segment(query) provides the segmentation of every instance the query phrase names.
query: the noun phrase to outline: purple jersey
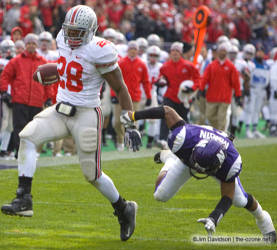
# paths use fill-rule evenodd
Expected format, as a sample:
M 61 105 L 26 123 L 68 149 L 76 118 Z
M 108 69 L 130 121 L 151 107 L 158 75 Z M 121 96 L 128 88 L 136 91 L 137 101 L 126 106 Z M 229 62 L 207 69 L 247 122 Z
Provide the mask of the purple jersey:
M 233 181 L 239 174 L 241 170 L 242 164 L 241 158 L 232 141 L 228 138 L 226 133 L 213 128 L 210 126 L 205 126 L 186 124 L 176 128 L 172 131 L 170 133 L 168 137 L 168 144 L 171 151 L 187 165 L 189 165 L 189 161 L 192 151 L 194 147 L 200 140 L 205 139 L 213 139 L 222 143 L 226 150 L 227 156 L 220 169 L 216 172 L 215 176 L 222 181 L 229 182 Z

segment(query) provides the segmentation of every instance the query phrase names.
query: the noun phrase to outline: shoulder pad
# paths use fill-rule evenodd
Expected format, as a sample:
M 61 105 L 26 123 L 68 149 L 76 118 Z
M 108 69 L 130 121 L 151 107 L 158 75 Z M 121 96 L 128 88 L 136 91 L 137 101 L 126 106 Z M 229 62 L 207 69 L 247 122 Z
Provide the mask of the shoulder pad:
M 117 62 L 118 58 L 118 53 L 114 44 L 111 42 L 107 40 L 98 37 L 94 37 L 96 38 L 89 44 L 94 63 L 97 64 L 101 65 L 113 63 L 115 64 Z

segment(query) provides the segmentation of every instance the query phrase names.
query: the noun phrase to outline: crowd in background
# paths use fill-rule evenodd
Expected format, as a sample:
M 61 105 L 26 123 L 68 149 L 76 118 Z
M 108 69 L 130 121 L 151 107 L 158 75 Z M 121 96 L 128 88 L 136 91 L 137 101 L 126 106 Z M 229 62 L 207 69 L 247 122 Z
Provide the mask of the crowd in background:
M 234 0 L 226 1 L 201 0 L 197 1 L 185 0 L 154 0 L 150 1 L 120 0 L 103 1 L 97 0 L 8 0 L 0 2 L 0 28 L 1 52 L 0 67 L 2 71 L 12 57 L 25 53 L 32 42 L 38 54 L 50 62 L 56 61 L 58 57 L 54 39 L 61 28 L 67 10 L 78 3 L 93 7 L 98 19 L 98 35 L 115 43 L 119 53 L 119 63 L 133 102 L 135 109 L 156 105 L 165 104 L 172 107 L 187 121 L 210 125 L 221 130 L 228 130 L 233 134 L 240 130 L 243 121 L 246 125 L 246 138 L 262 138 L 266 137 L 257 128 L 259 118 L 261 113 L 272 136 L 277 136 L 275 111 L 273 107 L 277 98 L 277 77 L 274 73 L 275 68 L 277 37 L 277 12 L 276 1 L 268 0 L 238 1 Z M 103 133 L 103 145 L 106 145 L 106 132 L 114 134 L 115 147 L 119 150 L 123 150 L 123 129 L 119 120 L 120 110 L 116 96 L 105 85 L 101 93 L 103 113 L 105 118 Z M 211 22 L 207 29 L 205 44 L 199 57 L 197 66 L 191 63 L 194 51 L 193 40 L 194 32 L 192 18 L 197 7 L 202 4 L 207 4 L 211 10 Z M 18 132 L 13 136 L 14 122 L 3 122 L 6 110 L 12 109 L 11 102 L 16 102 L 9 88 L 0 83 L 4 108 L 2 107 L 1 151 L 3 156 L 17 148 L 17 143 L 9 144 L 10 138 L 18 137 Z M 163 148 L 168 132 L 164 123 L 149 121 L 147 127 L 148 131 L 147 147 L 151 148 L 155 143 Z M 74 143 L 70 138 L 55 144 L 53 155 L 60 155 L 61 147 L 67 154 L 75 154 Z M 54 94 L 58 87 L 53 85 L 53 93 L 43 96 L 38 105 L 40 109 L 55 102 Z M 145 123 L 139 123 L 140 131 L 144 133 Z M 28 121 L 20 124 L 18 130 Z M 253 98 L 257 93 L 260 99 Z M 134 73 L 137 68 L 142 69 L 138 72 Z M 136 81 L 131 77 L 136 74 Z M 218 88 L 220 80 L 222 89 Z M 6 54 L 8 47 L 12 49 Z M 31 120 L 34 114 L 26 120 Z M 222 97 L 222 91 L 226 94 Z M 215 106 L 215 102 L 221 104 Z M 33 107 L 31 103 L 25 103 Z

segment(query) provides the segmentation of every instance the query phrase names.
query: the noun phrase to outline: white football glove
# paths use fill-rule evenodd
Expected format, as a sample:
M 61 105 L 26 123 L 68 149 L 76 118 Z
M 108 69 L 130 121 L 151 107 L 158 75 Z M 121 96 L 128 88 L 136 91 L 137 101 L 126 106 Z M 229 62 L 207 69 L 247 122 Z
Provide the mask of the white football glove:
M 125 128 L 129 128 L 134 126 L 134 121 L 131 120 L 128 114 L 128 112 L 122 112 L 122 114 L 120 116 L 120 121 L 123 125 Z
M 215 227 L 216 228 L 215 224 L 212 218 L 208 217 L 209 218 L 201 218 L 196 221 L 199 222 L 200 222 L 204 224 L 205 228 L 208 233 L 209 237 L 210 236 L 216 231 Z
M 140 132 L 137 130 L 135 126 L 127 128 L 125 128 L 125 132 L 124 141 L 125 145 L 128 149 L 132 149 L 134 152 L 139 151 L 139 147 L 142 145 Z

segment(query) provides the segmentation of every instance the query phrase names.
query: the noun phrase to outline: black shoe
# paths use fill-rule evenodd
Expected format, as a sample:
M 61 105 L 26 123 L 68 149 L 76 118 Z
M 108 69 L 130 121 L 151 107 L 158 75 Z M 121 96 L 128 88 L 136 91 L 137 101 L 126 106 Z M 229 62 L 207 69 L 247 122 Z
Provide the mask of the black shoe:
M 161 152 L 159 152 L 155 154 L 154 157 L 154 162 L 158 164 L 162 163 L 161 159 L 160 158 Z
M 18 188 L 17 191 L 17 195 L 15 199 L 14 198 L 10 204 L 4 204 L 1 208 L 2 213 L 9 215 L 16 215 L 20 216 L 31 217 L 33 216 L 32 203 L 32 198 L 31 194 L 24 194 L 22 188 Z
M 152 147 L 152 142 L 148 142 L 146 146 L 147 149 L 151 149 Z
M 264 240 L 268 243 L 272 243 L 270 244 L 276 243 L 276 231 L 273 231 L 264 235 Z
M 132 201 L 126 201 L 126 206 L 124 210 L 121 214 L 116 211 L 115 210 L 114 215 L 118 217 L 118 221 L 120 225 L 120 236 L 122 241 L 126 241 L 130 238 L 133 233 L 135 229 L 136 221 L 136 216 L 137 208 L 138 206 L 136 202 Z

